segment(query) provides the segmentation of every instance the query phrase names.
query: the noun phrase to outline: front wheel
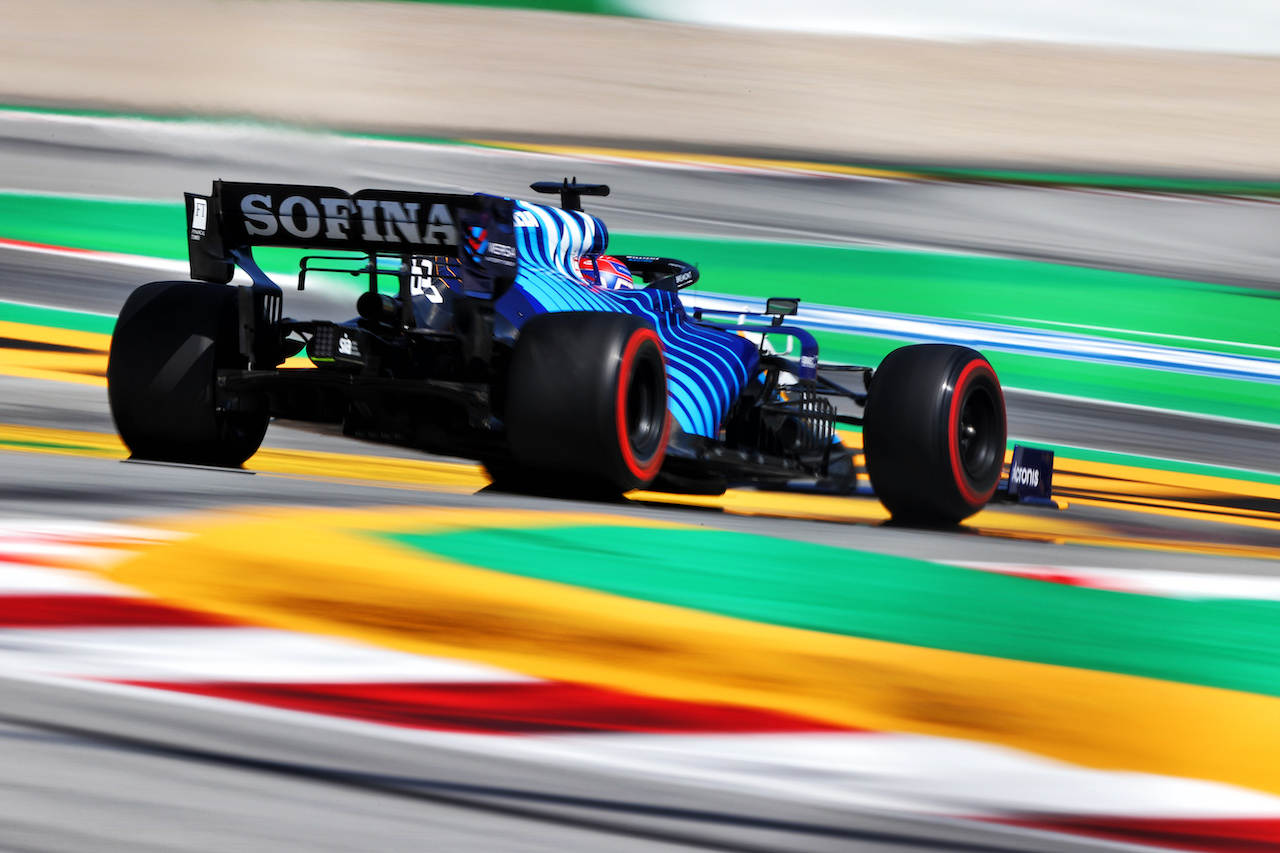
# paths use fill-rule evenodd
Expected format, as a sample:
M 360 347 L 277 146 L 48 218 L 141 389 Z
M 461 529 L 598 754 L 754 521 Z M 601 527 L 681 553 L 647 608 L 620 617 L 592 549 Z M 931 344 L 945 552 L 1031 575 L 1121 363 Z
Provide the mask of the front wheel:
M 896 520 L 932 524 L 954 524 L 980 511 L 993 496 L 1001 474 L 1007 436 L 1005 404 L 998 378 L 988 361 L 974 350 L 953 345 L 930 344 L 902 347 L 890 353 L 875 372 L 868 392 L 863 431 L 866 466 L 874 492 Z

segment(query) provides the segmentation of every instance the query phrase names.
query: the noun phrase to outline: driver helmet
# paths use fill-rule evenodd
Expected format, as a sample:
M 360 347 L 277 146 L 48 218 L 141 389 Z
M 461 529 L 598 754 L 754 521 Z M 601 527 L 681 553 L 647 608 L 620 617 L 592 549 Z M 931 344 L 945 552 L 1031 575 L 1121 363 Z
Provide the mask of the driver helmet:
M 634 287 L 633 279 L 629 269 L 619 258 L 606 255 L 584 256 L 579 259 L 579 269 L 587 284 L 605 289 L 630 289 Z

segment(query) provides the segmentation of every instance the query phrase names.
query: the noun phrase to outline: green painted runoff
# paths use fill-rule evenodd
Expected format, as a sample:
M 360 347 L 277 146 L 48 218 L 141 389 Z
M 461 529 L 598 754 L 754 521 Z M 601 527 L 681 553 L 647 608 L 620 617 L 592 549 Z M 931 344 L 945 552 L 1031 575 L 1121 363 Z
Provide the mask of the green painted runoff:
M 486 529 L 434 534 L 406 533 L 381 535 L 393 542 L 468 565 L 762 623 L 924 647 L 1116 673 L 1280 696 L 1280 602 L 1174 599 L 1065 586 L 904 558 L 729 531 L 602 526 L 568 526 L 530 529 Z
M 43 327 L 104 334 L 112 334 L 116 318 L 112 316 L 4 301 L 0 301 L 0 321 L 19 323 Z M 39 294 L 33 294 L 37 299 Z
M 795 294 L 810 302 L 893 313 L 1061 331 L 1077 331 L 1118 339 L 1256 356 L 1280 357 L 1280 302 L 1267 293 L 1240 288 L 1030 261 L 965 255 L 701 238 L 614 234 L 612 251 L 681 257 L 699 265 L 706 290 L 752 297 Z M 1006 387 L 1268 423 L 1280 423 L 1280 386 L 1070 360 L 994 352 L 988 355 Z M 186 259 L 185 226 L 181 202 L 131 201 L 9 193 L 0 195 L 0 238 L 75 248 L 128 253 L 181 261 Z M 825 360 L 873 365 L 900 342 L 878 336 L 817 332 Z M 265 270 L 296 271 L 300 250 L 260 249 L 256 254 Z M 365 280 L 345 276 L 321 276 L 314 286 L 349 289 L 354 296 Z M 0 319 L 15 319 L 12 308 L 0 305 Z
M 1223 379 L 1175 372 L 1089 362 L 1084 360 L 1056 359 L 990 350 L 985 352 L 1004 387 L 1056 394 L 1071 397 L 1194 413 L 1254 422 L 1280 424 L 1280 385 L 1236 379 Z M 887 338 L 819 331 L 814 333 L 821 347 L 821 358 L 826 361 L 875 366 L 891 350 L 904 342 Z
M 611 251 L 683 258 L 698 265 L 703 276 L 698 286 L 712 292 L 755 297 L 796 294 L 813 303 L 897 313 L 1063 331 L 1075 331 L 1149 343 L 1164 343 L 1230 353 L 1280 356 L 1280 298 L 1242 288 L 1032 261 L 979 256 L 705 238 L 614 234 Z M 178 259 L 186 259 L 184 214 L 181 202 L 103 200 L 77 197 L 0 194 L 0 237 L 50 245 Z M 274 254 L 260 249 L 260 262 L 267 268 L 296 269 L 296 253 Z
M 611 236 L 610 250 L 620 253 L 647 253 L 684 259 L 699 266 L 702 277 L 696 286 L 712 292 L 759 297 L 798 295 L 808 302 L 895 313 L 1001 324 L 1251 355 L 1280 355 L 1280 299 L 1269 293 L 1238 287 L 1026 260 L 959 254 L 705 238 L 618 234 Z

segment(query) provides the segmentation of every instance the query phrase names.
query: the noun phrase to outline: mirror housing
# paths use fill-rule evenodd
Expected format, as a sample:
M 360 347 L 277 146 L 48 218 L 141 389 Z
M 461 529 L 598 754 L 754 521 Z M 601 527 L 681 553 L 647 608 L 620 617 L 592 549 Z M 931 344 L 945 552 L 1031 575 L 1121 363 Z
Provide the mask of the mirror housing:
M 780 325 L 784 317 L 797 314 L 800 302 L 799 298 L 784 298 L 776 297 L 767 299 L 765 313 L 774 317 L 773 325 Z

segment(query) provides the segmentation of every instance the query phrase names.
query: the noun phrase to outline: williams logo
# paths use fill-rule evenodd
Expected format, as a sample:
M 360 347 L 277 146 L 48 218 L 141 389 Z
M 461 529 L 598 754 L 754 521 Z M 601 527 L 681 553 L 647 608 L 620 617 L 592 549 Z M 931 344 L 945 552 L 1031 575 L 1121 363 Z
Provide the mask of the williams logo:
M 481 226 L 472 226 L 469 230 L 466 241 L 464 245 L 468 255 L 473 262 L 479 263 L 487 252 L 489 247 L 488 230 Z

